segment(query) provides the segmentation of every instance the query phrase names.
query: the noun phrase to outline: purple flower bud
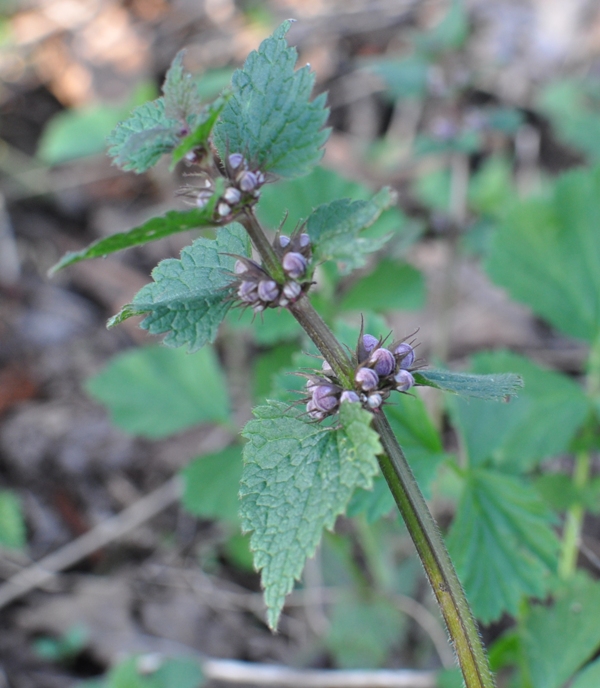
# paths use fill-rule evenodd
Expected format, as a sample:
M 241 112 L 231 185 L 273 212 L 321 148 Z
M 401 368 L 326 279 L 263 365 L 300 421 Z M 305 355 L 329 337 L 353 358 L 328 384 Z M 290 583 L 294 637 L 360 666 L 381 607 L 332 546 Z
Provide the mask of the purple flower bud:
M 340 403 L 345 402 L 358 403 L 360 400 L 359 396 L 353 391 L 346 390 L 342 392 L 340 399 Z
M 365 349 L 368 354 L 376 347 L 379 342 L 377 338 L 372 335 L 368 334 L 363 334 L 363 344 Z
M 333 410 L 337 407 L 338 404 L 337 393 L 339 389 L 333 386 L 324 384 L 326 385 L 319 385 L 313 388 L 312 393 L 312 399 L 316 408 L 324 412 L 329 412 Z
M 239 260 L 236 260 L 235 264 L 234 265 L 234 272 L 236 275 L 240 275 L 245 273 L 249 270 L 246 264 Z
M 283 248 L 284 248 L 289 245 L 291 241 L 289 237 L 285 235 L 281 235 L 278 237 L 279 245 Z
M 414 362 L 415 358 L 414 349 L 410 344 L 406 343 L 401 343 L 394 349 L 394 353 L 399 360 L 401 368 L 408 369 Z
M 261 300 L 267 302 L 275 301 L 279 295 L 279 288 L 276 282 L 272 280 L 261 280 L 258 285 L 258 294 Z
M 316 408 L 314 401 L 310 399 L 306 406 L 306 410 L 309 416 L 314 420 L 323 420 L 327 414 Z
M 259 313 L 265 310 L 266 307 L 264 303 L 260 302 L 257 302 L 253 307 L 253 309 L 255 313 Z
M 379 393 L 375 393 L 368 396 L 367 401 L 368 406 L 372 409 L 379 408 L 382 403 L 382 397 Z
M 236 205 L 241 199 L 241 192 L 237 188 L 233 187 L 229 187 L 224 191 L 223 197 L 228 203 L 232 205 Z
M 301 248 L 305 248 L 309 246 L 310 244 L 310 237 L 307 233 L 302 233 L 299 238 L 299 244 Z
M 245 192 L 250 192 L 254 190 L 257 186 L 257 182 L 256 175 L 252 172 L 246 170 L 239 174 L 237 178 L 240 189 Z
M 288 276 L 294 279 L 298 278 L 304 275 L 307 265 L 307 261 L 302 254 L 294 252 L 288 252 L 283 258 L 282 263 L 284 270 Z
M 401 392 L 406 392 L 416 383 L 411 373 L 406 370 L 402 369 L 393 377 L 396 382 L 396 389 Z
M 280 298 L 278 302 L 278 305 L 281 307 L 287 307 L 289 304 L 289 300 L 286 298 Z
M 220 202 L 218 205 L 217 210 L 218 214 L 220 217 L 224 217 L 228 216 L 231 212 L 231 208 L 228 204 L 224 202 Z
M 212 195 L 212 191 L 202 190 L 198 192 L 196 199 L 196 206 L 201 209 L 205 207 L 210 199 Z
M 250 303 L 254 302 L 258 300 L 257 285 L 253 282 L 247 281 L 243 281 L 240 285 L 237 293 L 241 300 Z
M 379 383 L 379 378 L 376 372 L 369 368 L 360 368 L 355 375 L 355 382 L 365 391 L 370 391 L 377 388 Z
M 242 154 L 238 153 L 234 153 L 229 156 L 228 160 L 230 166 L 232 170 L 238 169 L 244 162 L 244 158 Z
M 262 185 L 266 182 L 265 176 L 262 171 L 256 171 L 255 174 L 257 185 Z
M 321 367 L 322 371 L 327 374 L 332 374 L 333 370 L 330 364 L 325 360 L 324 360 Z
M 291 300 L 295 300 L 301 295 L 302 289 L 300 285 L 296 282 L 287 282 L 283 288 L 283 292 L 286 297 Z
M 380 348 L 373 351 L 369 359 L 369 363 L 380 377 L 385 377 L 391 374 L 394 370 L 396 366 L 396 361 L 393 354 L 388 350 L 384 348 Z

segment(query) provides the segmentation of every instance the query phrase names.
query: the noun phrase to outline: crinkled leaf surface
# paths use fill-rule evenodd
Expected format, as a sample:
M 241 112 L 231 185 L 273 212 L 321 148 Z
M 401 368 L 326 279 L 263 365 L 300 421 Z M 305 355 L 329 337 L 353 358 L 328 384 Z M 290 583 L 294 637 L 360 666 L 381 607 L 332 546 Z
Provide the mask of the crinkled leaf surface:
M 232 94 L 215 128 L 215 139 L 222 156 L 226 151 L 243 153 L 262 170 L 284 177 L 300 176 L 307 173 L 322 157 L 322 148 L 330 131 L 323 128 L 328 115 L 324 94 L 310 101 L 315 76 L 307 65 L 296 71 L 297 50 L 288 46 L 285 36 L 292 24 L 287 20 L 268 38 L 262 42 L 258 50 L 250 53 L 243 67 L 235 72 L 232 79 Z
M 302 572 L 306 558 L 314 554 L 324 528 L 332 529 L 337 516 L 344 512 L 356 487 L 370 488 L 378 467 L 376 455 L 382 451 L 377 433 L 370 428 L 371 414 L 356 404 L 343 403 L 340 412 L 341 429 L 335 430 L 306 422 L 300 417 L 301 413 L 280 402 L 270 401 L 254 410 L 255 419 L 246 424 L 243 434 L 249 440 L 244 450 L 244 465 L 240 490 L 242 527 L 246 531 L 252 531 L 251 542 L 255 566 L 261 573 L 270 627 L 276 627 L 285 598 Z
M 600 232 L 597 227 L 600 214 L 600 167 L 592 169 L 580 169 L 564 174 L 547 197 L 520 201 L 506 217 L 495 238 L 487 266 L 488 273 L 496 283 L 505 287 L 516 300 L 523 302 L 565 334 L 593 342 L 600 332 Z
M 227 422 L 229 414 L 229 402 L 226 381 L 214 351 L 208 347 L 192 355 L 185 352 L 155 345 L 127 352 L 114 357 L 100 373 L 88 380 L 86 387 L 89 393 L 109 409 L 113 422 L 126 432 L 150 438 L 164 437 L 199 423 L 214 422 Z
M 472 370 L 477 373 L 505 373 L 511 371 L 523 377 L 524 385 L 518 395 L 506 403 L 493 403 L 476 399 L 449 398 L 456 424 L 462 436 L 470 465 L 478 466 L 488 461 L 511 471 L 526 471 L 535 463 L 545 458 L 558 455 L 567 450 L 571 441 L 580 427 L 584 424 L 590 411 L 590 404 L 582 388 L 566 376 L 540 367 L 527 359 L 512 353 L 499 351 L 481 354 L 473 358 Z
M 171 211 L 160 217 L 155 217 L 127 232 L 119 233 L 100 239 L 83 250 L 68 253 L 51 269 L 52 273 L 80 261 L 93 258 L 106 256 L 115 252 L 163 238 L 170 235 L 200 227 L 214 226 L 213 217 L 214 204 L 217 198 L 216 193 L 203 209 L 195 209 L 188 211 Z
M 347 272 L 364 264 L 365 255 L 379 249 L 389 237 L 365 239 L 359 236 L 359 232 L 374 223 L 382 212 L 395 202 L 395 195 L 386 187 L 379 192 L 369 201 L 341 199 L 319 206 L 307 219 L 306 230 L 312 241 L 314 258 L 318 261 L 333 260 L 343 264 Z
M 201 98 L 197 83 L 190 73 L 185 70 L 183 64 L 184 51 L 180 51 L 173 60 L 165 78 L 163 89 L 166 117 L 185 123 L 187 117 L 201 111 Z
M 230 283 L 235 258 L 225 254 L 249 255 L 249 241 L 245 230 L 237 223 L 220 229 L 215 240 L 200 238 L 181 252 L 181 259 L 168 259 L 161 262 L 152 272 L 154 282 L 142 288 L 134 298 L 132 303 L 127 305 L 108 323 L 110 327 L 134 315 L 148 314 L 140 326 L 153 334 L 168 333 L 163 343 L 174 347 L 186 345 L 193 352 L 215 338 L 220 324 L 232 304 Z
M 561 688 L 577 669 L 586 661 L 592 657 L 600 646 L 600 584 L 584 579 L 574 578 L 567 589 L 560 592 L 553 606 L 535 606 L 525 620 L 522 636 L 525 657 L 529 670 L 532 685 L 536 688 Z M 582 686 L 595 686 L 599 685 L 583 683 L 583 676 L 578 679 L 582 682 Z M 573 686 L 581 685 L 576 682 Z
M 418 385 L 432 387 L 464 396 L 499 401 L 505 399 L 505 397 L 517 394 L 523 385 L 522 379 L 517 375 L 510 373 L 503 373 L 487 375 L 480 375 L 433 369 L 424 369 L 413 374 Z
M 239 486 L 242 470 L 242 464 L 241 445 L 234 445 L 215 454 L 207 455 L 196 458 L 181 472 L 184 484 L 184 491 L 182 497 L 182 505 L 188 511 L 197 516 L 222 519 L 235 525 L 239 525 L 238 511 L 239 503 L 238 496 Z
M 550 526 L 551 515 L 538 494 L 523 478 L 505 474 L 495 470 L 475 469 L 467 472 L 462 496 L 448 538 L 448 547 L 476 617 L 486 623 L 499 618 L 504 611 L 514 615 L 523 596 L 543 597 L 546 593 L 550 571 L 554 569 L 558 542 Z

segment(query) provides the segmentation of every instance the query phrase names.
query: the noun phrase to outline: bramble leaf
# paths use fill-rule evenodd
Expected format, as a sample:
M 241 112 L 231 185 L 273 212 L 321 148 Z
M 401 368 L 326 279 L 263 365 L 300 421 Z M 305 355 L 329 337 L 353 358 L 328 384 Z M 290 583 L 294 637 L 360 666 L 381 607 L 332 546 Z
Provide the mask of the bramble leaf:
M 487 266 L 488 273 L 496 283 L 507 288 L 514 298 L 528 305 L 538 314 L 567 335 L 593 342 L 600 332 L 600 232 L 598 232 L 597 219 L 600 212 L 600 166 L 593 169 L 579 169 L 565 174 L 558 180 L 549 196 L 521 201 L 508 214 L 495 237 Z
M 171 211 L 160 217 L 154 217 L 141 225 L 126 232 L 116 234 L 97 240 L 84 249 L 74 252 L 68 252 L 50 269 L 50 274 L 83 260 L 101 257 L 138 245 L 164 238 L 173 234 L 201 227 L 214 226 L 213 213 L 218 194 L 214 193 L 204 208 L 185 211 Z
M 299 410 L 290 410 L 285 403 L 270 401 L 254 410 L 255 419 L 246 424 L 243 434 L 249 440 L 244 450 L 244 465 L 240 490 L 242 527 L 246 531 L 252 531 L 251 542 L 255 566 L 260 571 L 268 612 L 268 624 L 275 629 L 286 596 L 302 573 L 306 558 L 314 554 L 324 528 L 332 529 L 337 516 L 344 512 L 356 487 L 369 488 L 378 469 L 376 455 L 382 451 L 377 433 L 370 428 L 371 415 L 357 404 L 343 403 L 340 412 L 341 429 L 337 430 L 305 422 Z
M 215 353 L 210 347 L 192 355 L 157 345 L 126 352 L 111 359 L 105 369 L 87 381 L 86 387 L 89 393 L 109 409 L 113 422 L 126 432 L 150 438 L 161 438 L 200 423 L 215 422 L 225 423 L 228 419 L 229 403 L 226 382 Z
M 163 343 L 173 347 L 187 345 L 190 352 L 198 349 L 208 342 L 214 341 L 219 326 L 232 304 L 230 297 L 232 290 L 230 286 L 235 258 L 228 254 L 249 256 L 249 240 L 245 231 L 240 225 L 234 223 L 220 229 L 215 240 L 199 239 L 182 251 L 180 260 L 168 259 L 161 262 L 152 272 L 154 282 L 143 287 L 134 298 L 131 304 L 124 306 L 120 312 L 109 321 L 107 326 L 111 327 L 134 315 L 148 314 L 140 326 L 153 334 L 168 333 Z
M 517 397 L 504 404 L 493 404 L 485 400 L 455 398 L 450 400 L 455 422 L 461 433 L 470 466 L 477 466 L 489 461 L 509 471 L 525 471 L 544 458 L 558 455 L 568 450 L 569 444 L 579 429 L 585 422 L 590 410 L 590 403 L 581 387 L 566 376 L 540 367 L 523 357 L 507 352 L 482 353 L 473 358 L 472 369 L 475 373 L 505 373 L 510 370 L 522 376 L 525 384 Z
M 312 241 L 314 258 L 318 261 L 333 260 L 343 263 L 346 273 L 365 263 L 364 255 L 379 249 L 387 240 L 389 236 L 367 239 L 359 237 L 359 232 L 374 223 L 383 211 L 395 203 L 395 194 L 386 186 L 369 201 L 341 199 L 319 206 L 307 219 L 306 230 Z
M 495 620 L 505 611 L 514 615 L 523 596 L 543 597 L 546 593 L 550 571 L 554 569 L 558 541 L 550 526 L 551 515 L 537 493 L 523 478 L 485 469 L 468 470 L 461 500 L 448 537 L 448 547 L 476 617 L 485 623 Z
M 536 688 L 561 688 L 577 669 L 586 661 L 592 657 L 600 646 L 600 586 L 597 581 L 574 578 L 565 590 L 560 591 L 553 606 L 534 606 L 523 624 L 522 638 L 524 657 L 528 667 L 532 685 Z M 581 683 L 575 682 L 573 686 L 597 686 L 597 683 L 587 683 L 580 677 Z
M 328 115 L 325 93 L 310 101 L 315 76 L 307 65 L 294 72 L 298 51 L 288 46 L 285 36 L 292 23 L 286 20 L 271 36 L 262 42 L 258 50 L 250 53 L 243 67 L 235 72 L 232 79 L 232 94 L 215 128 L 215 140 L 222 157 L 227 151 L 242 153 L 263 171 L 283 177 L 292 177 L 307 174 L 322 157 L 322 147 L 328 138 L 329 130 L 323 128 Z
M 517 394 L 524 384 L 518 375 L 507 373 L 488 375 L 476 375 L 443 370 L 428 369 L 413 373 L 417 385 L 433 387 L 448 392 L 454 393 L 458 395 L 498 401 L 505 399 L 505 397 Z
M 239 526 L 238 509 L 239 505 L 238 496 L 239 483 L 242 471 L 241 445 L 233 445 L 217 453 L 196 458 L 181 472 L 184 484 L 184 490 L 181 501 L 184 508 L 192 514 L 206 518 L 218 518 Z

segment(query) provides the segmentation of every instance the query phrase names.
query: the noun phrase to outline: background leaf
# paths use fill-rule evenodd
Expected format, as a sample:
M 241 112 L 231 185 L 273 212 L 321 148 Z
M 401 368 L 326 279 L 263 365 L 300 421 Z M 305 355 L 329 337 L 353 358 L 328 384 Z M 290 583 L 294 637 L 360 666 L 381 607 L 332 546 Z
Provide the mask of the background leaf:
M 356 487 L 370 487 L 377 468 L 376 453 L 381 451 L 377 434 L 370 428 L 371 414 L 354 404 L 342 404 L 340 414 L 341 430 L 334 430 L 305 422 L 299 418 L 300 412 L 290 410 L 286 404 L 271 401 L 254 410 L 255 419 L 246 424 L 243 434 L 248 440 L 244 450 L 244 465 L 240 491 L 242 527 L 246 531 L 252 531 L 251 544 L 256 568 L 261 571 L 261 579 L 265 592 L 269 625 L 275 628 L 286 596 L 292 589 L 294 581 L 300 577 L 306 558 L 313 555 L 324 528 L 332 529 L 338 515 L 343 513 Z
M 322 129 L 328 116 L 324 94 L 310 101 L 315 76 L 307 66 L 294 72 L 297 55 L 296 49 L 288 47 L 285 37 L 292 23 L 287 20 L 248 57 L 242 69 L 235 71 L 232 80 L 232 94 L 215 129 L 215 140 L 222 156 L 228 151 L 242 153 L 262 170 L 284 177 L 300 176 L 307 173 L 322 157 L 322 149 L 330 131 Z
M 17 495 L 11 491 L 7 490 L 0 490 L 0 548 L 4 547 L 10 549 L 22 549 L 26 543 L 26 529 L 21 507 L 21 503 Z
M 496 235 L 487 265 L 488 272 L 496 283 L 507 288 L 513 298 L 526 304 L 536 313 L 567 335 L 593 342 L 600 332 L 600 233 L 596 222 L 600 212 L 600 167 L 589 170 L 575 170 L 560 177 L 548 197 L 525 200 L 518 203 L 505 219 Z
M 151 438 L 164 437 L 199 423 L 214 422 L 227 422 L 229 414 L 229 404 L 226 381 L 213 350 L 208 347 L 192 355 L 180 350 L 174 350 L 159 346 L 153 346 L 127 352 L 113 358 L 102 372 L 87 381 L 87 391 L 109 409 L 113 422 L 126 432 Z
M 490 470 L 479 469 L 467 471 L 463 493 L 448 538 L 448 547 L 476 617 L 485 623 L 495 620 L 504 612 L 516 614 L 522 596 L 542 597 L 546 594 L 550 571 L 554 568 L 558 542 L 550 526 L 551 515 L 535 490 L 520 478 Z
M 168 333 L 163 343 L 175 347 L 187 344 L 190 352 L 197 350 L 209 341 L 214 341 L 219 326 L 232 304 L 230 286 L 235 258 L 226 254 L 249 255 L 249 240 L 245 231 L 240 225 L 234 224 L 219 229 L 216 240 L 199 239 L 182 251 L 180 260 L 168 259 L 161 262 L 152 272 L 154 282 L 142 288 L 130 303 L 108 322 L 111 327 L 134 315 L 149 313 L 139 326 L 153 334 Z
M 432 387 L 460 395 L 484 399 L 499 401 L 510 395 L 518 393 L 522 386 L 522 380 L 516 375 L 508 373 L 485 375 L 479 375 L 442 370 L 430 369 L 425 369 L 413 373 L 415 380 L 419 385 Z
M 194 515 L 209 518 L 222 519 L 235 525 L 239 524 L 238 512 L 239 502 L 238 498 L 239 484 L 242 473 L 242 449 L 240 445 L 234 445 L 217 453 L 199 457 L 193 460 L 181 473 L 184 483 L 184 491 L 182 497 L 182 504 L 185 509 Z

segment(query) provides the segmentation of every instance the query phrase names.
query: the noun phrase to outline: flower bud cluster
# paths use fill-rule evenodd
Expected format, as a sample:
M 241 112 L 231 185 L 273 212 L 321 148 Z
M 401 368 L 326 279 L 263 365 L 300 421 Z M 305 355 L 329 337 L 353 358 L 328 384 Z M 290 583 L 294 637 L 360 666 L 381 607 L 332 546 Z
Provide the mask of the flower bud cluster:
M 223 193 L 217 201 L 215 208 L 216 219 L 229 222 L 242 208 L 255 204 L 260 194 L 260 189 L 266 180 L 265 175 L 259 170 L 250 168 L 248 161 L 239 153 L 233 153 L 228 156 L 226 164 L 228 180 L 228 184 Z M 197 192 L 195 201 L 197 208 L 204 208 L 211 198 L 214 192 L 214 186 L 211 181 L 205 180 L 205 187 Z
M 306 279 L 311 256 L 310 237 L 304 233 L 296 233 L 291 236 L 278 234 L 273 244 L 274 250 L 281 262 L 285 276 L 285 282 L 280 284 L 271 278 L 264 268 L 254 261 L 240 256 L 234 265 L 234 272 L 237 280 L 235 284 L 237 296 L 246 305 L 252 308 L 257 313 L 262 311 L 269 307 L 285 307 L 295 302 L 310 285 Z
M 307 415 L 312 419 L 319 421 L 337 412 L 342 401 L 361 403 L 364 408 L 374 410 L 380 408 L 392 391 L 406 392 L 415 385 L 415 380 L 411 372 L 415 367 L 415 353 L 412 345 L 403 340 L 384 348 L 381 340 L 369 334 L 361 334 L 356 351 L 356 365 L 353 390 L 344 390 L 328 362 L 324 360 L 320 373 L 308 375 L 306 390 L 309 396 L 305 398 Z

